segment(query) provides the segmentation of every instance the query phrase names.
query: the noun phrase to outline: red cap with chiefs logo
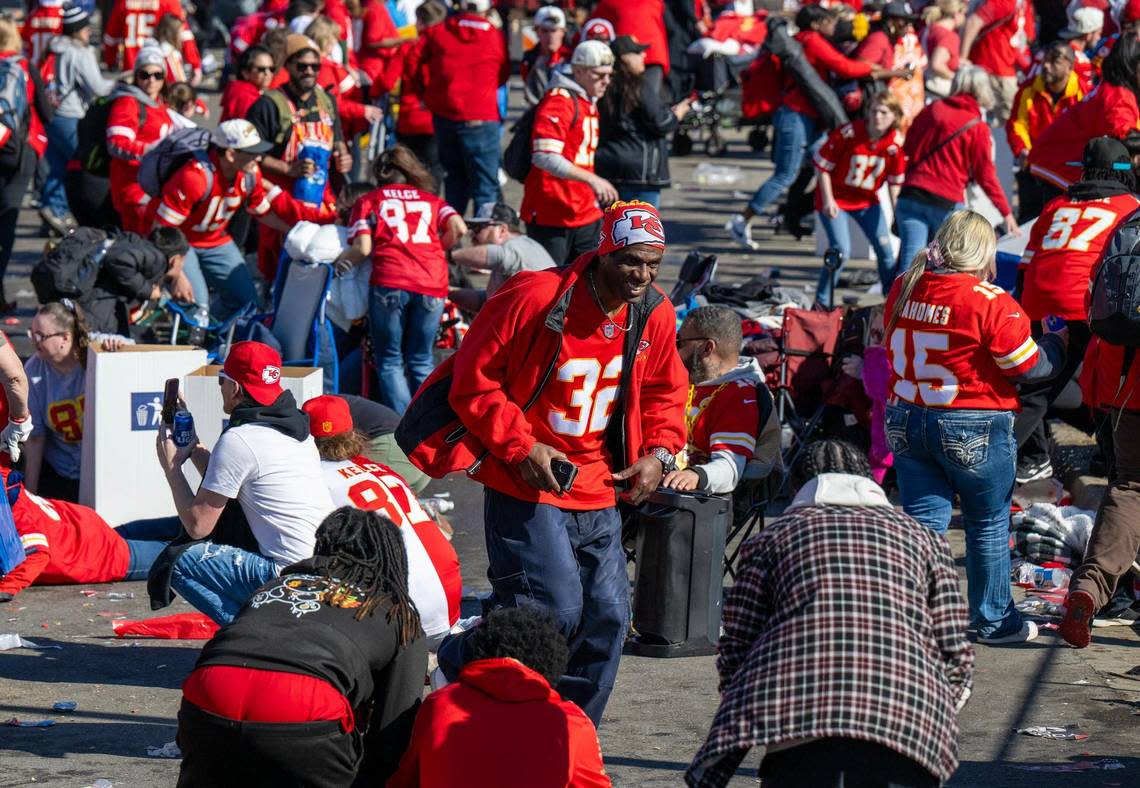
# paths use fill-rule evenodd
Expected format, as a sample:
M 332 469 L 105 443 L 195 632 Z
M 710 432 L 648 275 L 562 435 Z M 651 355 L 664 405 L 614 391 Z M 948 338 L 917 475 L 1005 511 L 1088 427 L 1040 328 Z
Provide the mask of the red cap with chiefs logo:
M 598 255 L 607 254 L 637 244 L 646 244 L 665 249 L 665 239 L 663 227 L 657 210 L 647 202 L 636 201 L 618 202 L 611 205 L 604 213 L 598 251 Z
M 301 409 L 309 415 L 311 435 L 316 438 L 330 437 L 344 433 L 353 429 L 353 422 L 348 402 L 341 397 L 330 395 L 322 395 L 306 401 Z
M 252 341 L 244 341 L 233 344 L 227 356 L 221 375 L 237 383 L 258 403 L 264 405 L 272 404 L 283 391 L 280 381 L 282 361 L 278 352 L 268 345 Z

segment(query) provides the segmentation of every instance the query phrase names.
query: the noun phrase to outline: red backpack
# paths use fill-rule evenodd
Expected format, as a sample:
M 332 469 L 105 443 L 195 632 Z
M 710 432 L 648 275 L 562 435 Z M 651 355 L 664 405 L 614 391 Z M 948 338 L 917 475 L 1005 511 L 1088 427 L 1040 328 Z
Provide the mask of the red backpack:
M 741 77 L 742 89 L 742 114 L 745 119 L 751 120 L 772 114 L 783 102 L 782 88 L 783 74 L 779 58 L 765 47 Z

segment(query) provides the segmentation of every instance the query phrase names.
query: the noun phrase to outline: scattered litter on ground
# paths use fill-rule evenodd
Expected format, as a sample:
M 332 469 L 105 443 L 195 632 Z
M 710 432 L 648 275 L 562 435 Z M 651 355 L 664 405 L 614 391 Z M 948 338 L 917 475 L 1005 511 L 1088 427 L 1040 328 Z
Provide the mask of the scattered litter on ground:
M 1089 680 L 1085 679 L 1081 679 L 1071 683 L 1074 685 L 1088 685 L 1092 683 Z
M 1026 771 L 1038 772 L 1069 773 L 1097 770 L 1117 770 L 1126 768 L 1124 764 L 1117 759 L 1109 758 L 1104 758 L 1093 761 L 1080 761 L 1072 763 L 1054 764 L 1014 764 L 1013 768 Z
M 6 726 L 15 727 L 34 727 L 41 728 L 52 727 L 57 723 L 53 720 L 24 721 L 14 717 L 5 722 Z
M 1082 741 L 1088 738 L 1088 734 L 1080 732 L 1080 724 L 1071 724 L 1066 726 L 1035 726 L 1016 729 L 1017 733 L 1025 735 L 1049 739 L 1062 740 Z
M 89 598 L 97 596 L 98 592 L 94 590 L 86 589 L 82 589 L 84 590 L 80 590 L 81 595 Z
M 42 646 L 32 641 L 23 638 L 17 634 L 8 633 L 6 634 L 0 634 L 0 651 L 12 650 L 17 648 L 40 649 L 60 649 L 63 647 L 56 645 L 46 645 Z
M 146 750 L 148 757 L 161 758 L 169 758 L 173 759 L 182 757 L 180 749 L 175 741 L 170 741 L 160 747 L 152 746 L 147 746 Z
M 96 615 L 100 617 L 115 620 L 120 620 L 128 618 L 127 614 L 108 611 L 99 611 Z
M 53 704 L 52 709 L 58 712 L 67 712 L 74 711 L 78 705 L 76 701 L 58 701 Z
M 6 325 L 19 325 L 19 318 L 14 317 L 10 317 L 3 320 Z
M 733 186 L 743 179 L 743 172 L 739 166 L 731 165 L 717 165 L 702 161 L 695 169 L 693 174 L 696 184 L 702 187 L 723 186 Z

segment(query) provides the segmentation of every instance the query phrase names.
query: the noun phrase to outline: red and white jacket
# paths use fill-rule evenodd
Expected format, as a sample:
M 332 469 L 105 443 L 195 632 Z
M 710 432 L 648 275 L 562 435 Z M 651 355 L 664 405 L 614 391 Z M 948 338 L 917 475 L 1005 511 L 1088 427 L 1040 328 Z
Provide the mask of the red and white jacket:
M 885 182 L 901 187 L 905 172 L 906 158 L 903 152 L 904 135 L 897 130 L 888 132 L 877 140 L 871 141 L 864 119 L 858 119 L 831 132 L 824 144 L 813 158 L 817 169 L 830 174 L 834 198 L 841 210 L 862 210 L 878 202 L 877 192 Z M 816 210 L 822 207 L 822 190 L 816 189 Z
M 110 170 L 110 181 L 113 201 L 120 205 L 131 204 L 146 205 L 151 199 L 137 183 L 137 172 L 143 155 L 175 128 L 164 101 L 151 99 L 142 91 L 132 86 L 118 86 L 108 117 L 106 141 L 108 151 L 111 155 Z

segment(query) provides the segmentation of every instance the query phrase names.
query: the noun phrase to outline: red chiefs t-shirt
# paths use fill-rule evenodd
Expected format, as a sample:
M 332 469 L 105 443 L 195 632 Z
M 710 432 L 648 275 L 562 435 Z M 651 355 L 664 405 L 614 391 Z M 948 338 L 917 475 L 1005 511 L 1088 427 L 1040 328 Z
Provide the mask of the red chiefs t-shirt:
M 951 71 L 957 72 L 960 61 L 960 50 L 961 46 L 960 37 L 956 31 L 937 24 L 927 26 L 923 31 L 922 36 L 923 47 L 928 57 L 932 57 L 934 53 L 939 47 L 947 49 L 950 54 L 947 66 Z
M 191 246 L 202 248 L 217 247 L 232 240 L 227 230 L 230 221 L 237 209 L 244 204 L 251 215 L 262 216 L 270 211 L 273 201 L 282 193 L 277 186 L 265 183 L 257 166 L 251 174 L 238 177 L 227 185 L 220 170 L 211 162 L 194 159 L 179 169 L 163 187 L 162 198 L 155 210 L 155 218 L 158 224 L 181 228 Z
M 48 46 L 51 39 L 62 32 L 64 7 L 62 2 L 47 4 L 42 2 L 31 11 L 26 20 L 21 35 L 25 42 L 25 49 L 28 57 L 34 64 L 39 64 L 48 52 Z
M 1099 263 L 1102 252 L 1118 225 L 1130 216 L 1140 205 L 1140 199 L 1131 194 L 1121 194 L 1109 198 L 1087 201 L 1074 201 L 1065 194 L 1049 202 L 1035 223 L 1021 261 L 1025 277 L 1020 301 L 1030 320 L 1040 320 L 1052 314 L 1072 321 L 1088 319 L 1085 300 L 1091 279 Z
M 985 26 L 971 48 L 969 61 L 996 76 L 1016 76 L 1015 64 L 1021 52 L 1028 48 L 1028 37 L 1033 36 L 1033 23 L 1030 6 L 1027 0 L 984 0 L 975 12 L 984 22 Z
M 570 493 L 561 496 L 539 492 L 539 501 L 565 509 L 594 510 L 614 506 L 615 490 L 611 477 L 611 455 L 603 443 L 622 372 L 624 332 L 613 327 L 592 296 L 589 281 L 584 277 L 574 289 L 567 313 L 561 350 L 555 368 L 535 403 L 526 414 L 536 440 L 563 451 L 580 470 Z M 629 315 L 628 305 L 611 322 L 624 329 Z
M 689 438 L 689 465 L 707 461 L 713 451 L 728 451 L 741 455 L 747 460 L 753 456 L 759 427 L 759 410 L 756 386 L 747 380 L 737 380 L 722 384 L 708 384 L 697 386 L 694 391 L 687 416 L 692 422 Z
M 918 405 L 941 408 L 1020 411 L 1017 390 L 1009 378 L 1025 373 L 1035 365 L 1040 351 L 1030 334 L 1030 322 L 1023 308 L 998 286 L 964 273 L 940 274 L 928 272 L 921 275 L 887 341 L 892 368 L 891 391 L 897 398 Z M 885 307 L 887 317 L 892 314 L 904 280 L 900 276 L 891 288 Z
M 371 285 L 409 291 L 433 297 L 446 297 L 448 290 L 448 273 L 445 253 L 440 240 L 448 219 L 457 213 L 452 207 L 435 195 L 406 184 L 396 184 L 381 187 L 361 197 L 354 205 L 350 220 L 349 241 L 365 234 L 373 239 Z
M 890 131 L 877 140 L 872 141 L 867 131 L 865 121 L 860 119 L 834 130 L 814 157 L 816 167 L 831 174 L 833 194 L 839 207 L 846 211 L 866 208 L 878 202 L 877 192 L 884 182 L 902 185 L 906 162 L 903 150 L 904 137 L 900 131 Z M 815 197 L 817 210 L 822 209 L 822 195 L 818 188 Z
M 579 168 L 592 172 L 599 136 L 598 114 L 595 103 L 564 88 L 555 88 L 547 93 L 537 108 L 532 137 L 532 154 L 545 153 L 562 156 Z M 525 181 L 520 214 L 524 222 L 557 227 L 578 227 L 596 222 L 602 215 L 593 189 L 584 182 L 556 177 L 536 166 L 532 166 Z M 575 122 L 575 103 L 577 107 L 577 118 Z

